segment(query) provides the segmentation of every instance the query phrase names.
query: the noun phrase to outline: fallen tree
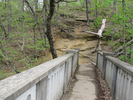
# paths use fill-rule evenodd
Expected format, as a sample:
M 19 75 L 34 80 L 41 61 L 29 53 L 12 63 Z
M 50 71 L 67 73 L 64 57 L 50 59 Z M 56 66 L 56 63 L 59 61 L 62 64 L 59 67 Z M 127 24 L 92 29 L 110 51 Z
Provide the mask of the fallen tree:
M 118 49 L 114 51 L 115 57 L 117 57 L 125 53 L 127 57 L 128 54 L 131 60 L 132 58 L 132 51 L 130 50 L 133 50 L 132 46 L 133 40 L 132 38 L 131 40 L 126 43 L 125 46 L 126 50 L 129 50 L 126 52 L 124 52 L 124 46 L 119 47 Z
M 101 49 L 100 42 L 102 36 L 103 38 L 102 34 L 105 29 L 105 27 L 106 19 L 103 19 L 102 21 L 102 25 L 99 31 L 98 32 L 98 33 L 93 32 L 89 31 L 81 31 L 84 32 L 96 35 L 98 36 L 98 39 L 97 44 L 94 50 L 93 52 L 92 50 L 92 53 L 96 52 L 96 51 L 99 46 L 100 51 Z

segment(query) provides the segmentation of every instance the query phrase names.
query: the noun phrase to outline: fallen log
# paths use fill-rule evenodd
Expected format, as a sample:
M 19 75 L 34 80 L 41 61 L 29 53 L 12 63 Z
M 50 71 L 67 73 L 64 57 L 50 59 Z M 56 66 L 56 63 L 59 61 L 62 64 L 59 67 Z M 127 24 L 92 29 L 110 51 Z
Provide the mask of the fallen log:
M 83 32 L 92 34 L 100 36 L 99 35 L 99 34 L 91 31 L 80 31 Z
M 99 49 L 101 49 L 100 42 L 101 37 L 103 37 L 102 34 L 105 29 L 105 27 L 106 19 L 103 19 L 102 21 L 102 25 L 99 31 L 98 32 L 98 33 L 93 32 L 89 31 L 81 31 L 84 32 L 96 35 L 98 36 L 98 41 L 96 46 L 94 50 L 93 52 L 92 50 L 92 53 L 96 52 L 96 51 L 99 46 Z
M 87 22 L 87 19 L 85 18 L 76 18 L 76 22 L 77 21 Z M 94 22 L 94 20 L 93 19 L 89 19 L 89 21 Z
M 101 29 L 98 31 L 99 37 L 103 37 L 102 34 L 103 30 L 104 32 L 106 20 L 107 19 L 103 19 Z
M 103 19 L 102 21 L 102 25 L 99 31 L 98 32 L 98 33 L 93 32 L 89 31 L 81 31 L 84 32 L 92 34 L 100 36 L 98 37 L 103 37 L 102 34 L 102 33 L 105 29 L 105 27 L 106 19 Z
M 95 67 L 96 65 L 96 63 L 92 62 L 91 62 Z

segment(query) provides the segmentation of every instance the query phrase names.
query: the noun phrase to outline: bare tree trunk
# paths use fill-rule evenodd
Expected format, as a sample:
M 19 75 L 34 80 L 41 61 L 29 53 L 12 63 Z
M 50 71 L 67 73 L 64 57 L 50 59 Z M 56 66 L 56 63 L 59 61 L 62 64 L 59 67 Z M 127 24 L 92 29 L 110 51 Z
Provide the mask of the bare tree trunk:
M 50 45 L 50 49 L 54 60 L 54 58 L 57 58 L 56 49 L 55 51 L 53 37 L 51 31 L 51 20 L 54 12 L 55 4 L 55 0 L 50 0 L 50 6 L 49 13 L 47 19 L 47 27 L 46 34 Z
M 95 13 L 96 19 L 98 17 L 97 6 L 97 0 L 96 0 L 95 5 L 96 10 L 95 8 L 96 11 Z
M 124 50 L 125 62 L 126 60 L 126 52 L 125 39 L 125 18 L 123 21 L 123 38 L 124 46 Z M 123 0 L 122 1 L 123 14 L 125 17 L 125 1 Z
M 105 27 L 106 19 L 104 19 L 103 18 L 102 23 L 100 30 L 99 29 L 98 33 L 96 33 L 89 31 L 81 31 L 84 32 L 89 33 L 100 36 L 98 37 L 98 41 L 96 46 L 94 50 L 93 52 L 92 50 L 92 53 L 96 52 L 96 51 L 99 45 L 99 49 L 101 49 L 100 42 L 100 40 L 102 36 L 102 32 L 104 31 Z
M 88 8 L 88 0 L 86 0 L 86 11 L 87 21 L 87 25 L 89 25 L 89 21 Z
M 46 0 L 43 0 L 43 23 L 42 21 L 43 29 L 44 33 L 45 45 L 47 45 L 47 37 L 45 33 L 46 33 L 46 27 L 47 19 L 46 21 L 47 17 L 47 9 Z
M 24 13 L 24 0 L 22 0 L 22 10 Z
M 86 4 L 86 0 L 84 0 L 83 2 L 83 6 L 84 8 Z
M 37 12 L 38 9 L 38 0 L 35 0 L 35 8 Z
M 57 5 L 57 9 L 59 12 L 59 2 Z
M 5 29 L 2 23 L 1 18 L 1 13 L 0 15 L 0 26 L 4 33 L 5 37 L 7 37 L 7 34 Z
M 130 50 L 130 58 L 132 62 L 133 58 L 133 53 L 132 50 L 133 52 L 132 45 L 131 43 Z
M 117 0 L 114 0 L 113 5 L 114 9 L 117 10 Z
M 33 26 L 34 38 L 34 58 L 37 59 L 37 55 L 36 48 L 36 41 L 37 35 L 35 30 L 36 24 Z
M 7 0 L 5 0 L 5 9 L 7 6 Z
M 8 0 L 8 35 L 10 35 L 11 31 L 11 2 L 12 1 Z
M 68 5 L 66 1 L 66 9 L 64 10 L 67 10 Z
M 28 6 L 32 12 L 34 17 L 35 17 L 36 22 L 39 27 L 40 35 L 43 40 L 43 35 L 41 31 L 40 25 L 38 21 L 38 18 L 36 14 L 30 4 L 27 0 L 25 0 L 25 2 Z
M 32 62 L 26 54 L 25 54 L 24 50 L 23 46 L 24 48 L 24 42 L 23 40 L 23 45 L 21 47 L 19 43 L 17 43 L 19 47 L 20 47 L 22 52 L 29 62 L 29 64 L 30 62 L 32 66 Z
M 91 9 L 92 5 L 92 3 L 91 5 L 92 1 L 93 0 L 88 0 L 88 5 L 89 3 Z
M 89 31 L 81 31 L 84 32 L 92 34 L 100 36 L 98 37 L 103 37 L 102 34 L 103 30 L 104 32 L 105 27 L 106 19 L 104 19 L 103 18 L 101 27 L 98 32 L 98 33 L 93 32 Z

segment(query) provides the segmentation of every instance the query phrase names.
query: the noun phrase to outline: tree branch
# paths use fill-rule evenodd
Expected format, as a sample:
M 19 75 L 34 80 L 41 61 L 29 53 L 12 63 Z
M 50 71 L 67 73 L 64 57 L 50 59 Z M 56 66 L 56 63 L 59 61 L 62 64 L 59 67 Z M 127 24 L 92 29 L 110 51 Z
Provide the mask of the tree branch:
M 121 47 L 114 51 L 114 53 L 115 53 L 124 48 L 122 45 Z M 133 39 L 131 40 L 128 42 L 127 42 L 125 46 L 126 46 L 131 43 L 133 42 Z
M 100 36 L 99 35 L 99 34 L 91 31 L 80 31 L 83 32 L 92 34 Z
M 64 0 L 60 0 L 56 2 L 55 3 L 63 2 L 62 1 Z
M 24 47 L 19 45 L 21 44 L 17 43 L 19 47 L 20 47 L 22 52 L 29 62 L 32 64 L 32 62 L 25 53 L 23 49 L 23 48 Z
M 30 4 L 27 0 L 25 0 L 25 2 L 28 6 L 32 12 L 35 18 L 37 17 L 33 9 Z
M 98 35 L 99 37 L 103 37 L 102 34 L 105 28 L 106 19 L 103 19 L 101 28 L 100 29 L 98 32 L 98 33 L 93 32 L 89 31 L 81 31 L 84 32 L 94 34 L 94 35 Z
M 43 35 L 41 31 L 40 24 L 39 24 L 37 16 L 35 12 L 28 1 L 26 0 L 25 1 L 25 2 L 28 6 L 32 12 L 34 17 L 35 17 L 36 22 L 39 27 L 40 35 L 43 40 Z
M 54 3 L 65 2 L 69 3 L 72 2 L 77 2 L 77 0 L 73 1 L 68 1 L 60 0 Z

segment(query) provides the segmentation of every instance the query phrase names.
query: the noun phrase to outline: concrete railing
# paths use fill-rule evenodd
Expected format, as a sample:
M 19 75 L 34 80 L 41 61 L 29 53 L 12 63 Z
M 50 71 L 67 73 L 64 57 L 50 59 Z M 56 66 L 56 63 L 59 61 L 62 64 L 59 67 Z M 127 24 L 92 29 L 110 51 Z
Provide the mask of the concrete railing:
M 64 93 L 66 92 L 68 85 L 70 82 L 72 78 L 76 68 L 78 65 L 79 54 L 79 50 L 78 48 L 74 50 L 67 50 L 66 52 L 67 54 L 63 56 L 59 57 L 48 62 L 42 64 L 31 69 L 25 71 L 21 73 L 10 77 L 1 81 L 0 82 L 0 100 L 60 100 Z
M 133 100 L 133 66 L 120 60 L 116 58 L 112 57 L 113 54 L 107 52 L 97 51 L 97 66 L 98 68 L 101 72 L 103 76 L 103 79 L 105 79 L 108 85 L 111 90 L 112 96 L 115 100 Z

